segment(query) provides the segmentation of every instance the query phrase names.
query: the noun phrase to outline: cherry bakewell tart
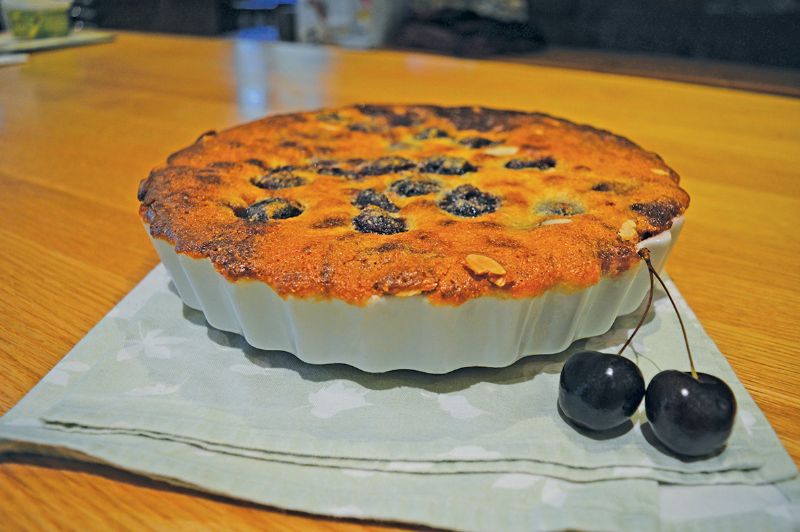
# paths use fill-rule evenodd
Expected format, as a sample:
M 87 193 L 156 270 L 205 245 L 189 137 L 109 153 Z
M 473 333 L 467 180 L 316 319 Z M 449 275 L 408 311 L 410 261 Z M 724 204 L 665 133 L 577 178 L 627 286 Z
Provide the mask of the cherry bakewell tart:
M 373 373 L 402 368 L 441 373 L 468 366 L 505 366 L 526 355 L 560 352 L 577 339 L 605 333 L 617 316 L 634 311 L 644 297 L 648 278 L 636 250 L 645 244 L 660 268 L 681 227 L 689 196 L 679 185 L 679 176 L 658 156 L 615 134 L 544 114 L 472 107 L 442 107 L 426 105 L 359 105 L 342 108 L 271 116 L 224 131 L 204 133 L 195 143 L 173 154 L 139 184 L 140 215 L 185 305 L 201 310 L 212 327 L 241 334 L 256 348 L 288 351 L 310 363 L 345 363 Z

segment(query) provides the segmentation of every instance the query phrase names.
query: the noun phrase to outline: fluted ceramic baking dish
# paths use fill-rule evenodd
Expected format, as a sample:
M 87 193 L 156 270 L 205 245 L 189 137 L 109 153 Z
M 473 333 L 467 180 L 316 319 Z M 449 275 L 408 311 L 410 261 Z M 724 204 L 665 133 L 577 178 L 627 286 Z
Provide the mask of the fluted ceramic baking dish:
M 282 298 L 263 282 L 250 280 L 229 281 L 216 271 L 208 259 L 198 259 L 177 253 L 168 242 L 153 237 L 153 244 L 171 277 L 180 296 L 187 306 L 202 311 L 211 327 L 241 335 L 255 348 L 290 352 L 305 362 L 316 364 L 344 363 L 369 372 L 382 372 L 399 369 L 408 369 L 431 373 L 444 373 L 460 368 L 473 366 L 504 367 L 527 355 L 559 353 L 577 339 L 598 335 L 608 331 L 616 318 L 634 311 L 642 302 L 648 287 L 646 268 L 640 263 L 616 278 L 604 278 L 594 286 L 574 292 L 566 292 L 554 289 L 532 298 L 480 297 L 456 306 L 431 304 L 424 296 L 403 297 L 375 296 L 365 305 L 360 306 L 333 299 Z M 675 219 L 671 229 L 642 241 L 638 247 L 649 247 L 655 267 L 661 269 L 683 226 L 683 216 Z

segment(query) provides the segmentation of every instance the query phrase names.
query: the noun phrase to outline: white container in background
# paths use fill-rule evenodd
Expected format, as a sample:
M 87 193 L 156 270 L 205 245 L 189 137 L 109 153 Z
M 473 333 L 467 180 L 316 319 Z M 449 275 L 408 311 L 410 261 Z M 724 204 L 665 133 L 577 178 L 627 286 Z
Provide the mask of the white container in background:
M 391 32 L 402 19 L 407 10 L 407 3 L 395 0 L 298 0 L 296 7 L 296 33 L 298 41 L 322 44 L 335 44 L 355 48 L 369 48 L 383 45 Z

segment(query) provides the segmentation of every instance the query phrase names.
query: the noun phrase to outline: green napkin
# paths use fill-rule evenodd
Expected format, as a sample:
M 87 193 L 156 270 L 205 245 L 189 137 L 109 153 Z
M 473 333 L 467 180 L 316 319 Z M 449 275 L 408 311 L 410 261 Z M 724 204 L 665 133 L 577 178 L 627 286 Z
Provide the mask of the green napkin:
M 686 463 L 659 451 L 642 434 L 640 418 L 630 432 L 610 440 L 592 440 L 570 429 L 555 411 L 558 372 L 566 354 L 527 358 L 507 369 L 464 369 L 444 376 L 402 371 L 373 376 L 345 366 L 310 366 L 285 353 L 257 351 L 236 337 L 207 327 L 200 313 L 183 307 L 160 266 L 106 317 L 19 405 L 0 421 L 2 449 L 60 454 L 101 461 L 181 484 L 277 506 L 316 513 L 396 520 L 468 529 L 527 528 L 653 529 L 725 521 L 790 528 L 798 523 L 795 482 L 796 469 L 762 415 L 679 295 L 700 370 L 723 377 L 733 388 L 740 405 L 739 419 L 728 449 L 716 458 Z M 639 364 L 648 379 L 659 368 L 686 366 L 678 328 L 665 299 L 661 297 L 634 345 Z M 720 482 L 761 503 L 756 507 L 722 504 L 722 511 L 683 515 L 671 510 L 664 493 L 703 493 L 707 501 L 723 500 Z M 622 342 L 636 319 L 623 317 L 607 335 L 574 344 L 571 349 L 596 348 L 611 351 Z M 656 481 L 704 486 L 662 486 Z M 704 501 L 690 494 L 688 501 Z
M 775 481 L 792 474 L 791 462 L 780 467 L 763 467 L 768 456 L 786 457 L 767 423 L 683 302 L 699 370 L 718 375 L 733 385 L 740 404 L 739 422 L 725 452 L 709 460 L 685 462 L 661 452 L 642 435 L 642 414 L 632 430 L 614 439 L 596 440 L 578 434 L 558 414 L 554 404 L 560 367 L 569 352 L 586 348 L 617 350 L 637 321 L 637 314 L 623 318 L 606 335 L 575 343 L 566 354 L 529 357 L 506 369 L 468 368 L 441 376 L 409 371 L 372 375 L 344 365 L 316 366 L 305 364 L 288 353 L 253 350 L 239 336 L 209 328 L 201 313 L 183 306 L 162 275 L 141 307 L 127 316 L 117 312 L 106 324 L 117 332 L 114 340 L 103 345 L 105 355 L 90 367 L 92 376 L 71 385 L 69 395 L 42 416 L 51 426 L 74 430 L 124 433 L 170 439 L 262 458 L 314 465 L 331 465 L 420 472 L 522 472 L 555 475 L 574 480 L 612 479 L 625 476 L 686 483 Z M 633 345 L 647 380 L 660 368 L 684 368 L 687 364 L 680 331 L 667 298 L 658 294 L 650 316 Z

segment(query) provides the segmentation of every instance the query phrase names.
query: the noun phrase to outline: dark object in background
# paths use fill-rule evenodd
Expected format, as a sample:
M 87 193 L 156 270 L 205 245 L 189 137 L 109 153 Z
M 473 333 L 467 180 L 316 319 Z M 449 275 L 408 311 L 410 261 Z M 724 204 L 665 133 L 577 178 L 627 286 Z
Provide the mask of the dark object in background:
M 239 38 L 254 39 L 264 41 L 295 41 L 295 0 L 229 0 L 235 14 L 235 32 L 231 35 Z
M 800 0 L 703 0 L 681 1 L 659 0 L 528 0 L 528 21 L 538 26 L 549 43 L 574 47 L 668 54 L 685 57 L 744 62 L 764 65 L 800 67 Z
M 205 35 L 213 35 L 232 30 L 236 27 L 235 13 L 229 2 L 221 2 L 217 0 L 75 0 L 72 10 L 72 14 L 76 27 L 98 27 L 127 30 Z
M 782 67 L 800 68 L 800 0 L 515 0 L 419 0 L 409 5 L 419 8 L 417 15 L 405 23 L 393 41 L 394 46 L 472 57 L 528 54 L 542 48 L 544 42 L 560 47 L 666 54 L 678 57 L 732 61 Z M 293 40 L 295 0 L 75 0 L 72 12 L 76 28 L 95 27 L 204 35 L 215 35 L 241 30 L 240 36 L 261 38 L 256 30 L 270 26 L 272 39 Z M 499 20 L 512 12 L 517 22 L 503 22 Z M 479 10 L 482 16 L 468 10 L 470 5 Z
M 517 22 L 504 22 L 478 15 L 473 12 L 448 9 L 443 9 L 428 17 L 415 16 L 404 23 L 397 32 L 392 44 L 397 47 L 417 49 L 460 56 L 474 57 L 531 52 L 544 46 L 544 38 L 536 28 L 528 24 Z
M 237 36 L 261 40 L 294 40 L 294 0 L 75 0 L 71 12 L 76 28 L 97 27 L 127 30 L 202 35 L 217 35 L 236 31 Z

